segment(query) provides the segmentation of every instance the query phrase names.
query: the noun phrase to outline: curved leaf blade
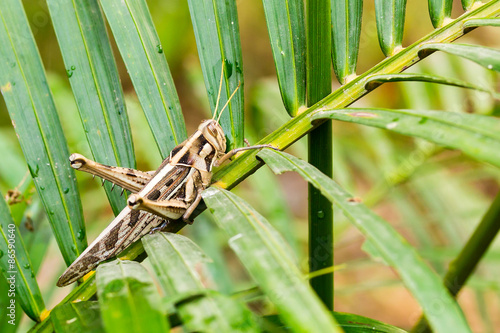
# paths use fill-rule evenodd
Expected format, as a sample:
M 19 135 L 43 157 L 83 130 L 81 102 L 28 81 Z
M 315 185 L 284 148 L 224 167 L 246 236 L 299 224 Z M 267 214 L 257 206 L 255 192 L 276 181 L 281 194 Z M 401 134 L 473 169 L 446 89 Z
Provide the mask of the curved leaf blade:
M 464 30 L 468 28 L 484 26 L 500 26 L 500 19 L 496 18 L 484 18 L 480 19 L 474 19 L 468 20 L 464 22 Z
M 306 40 L 303 2 L 300 0 L 287 0 L 283 1 L 269 0 L 263 0 L 263 3 L 271 46 L 279 84 L 281 95 L 285 108 L 292 117 L 296 115 L 301 107 L 306 106 L 306 93 L 305 88 L 306 76 L 306 72 L 305 68 L 306 64 L 305 56 Z
M 3 23 L 0 29 L 0 42 L 3 46 L 0 51 L 0 87 L 30 171 L 47 213 L 60 250 L 67 265 L 74 261 L 86 246 L 85 227 L 83 221 L 82 208 L 76 184 L 74 170 L 69 166 L 67 145 L 47 82 L 42 63 L 20 0 L 8 0 L 0 2 L 0 18 Z
M 219 112 L 233 92 L 240 86 L 240 88 L 233 97 L 222 115 L 220 122 L 228 141 L 228 149 L 239 147 L 243 145 L 243 131 L 244 91 L 242 55 L 239 34 L 238 19 L 235 1 L 227 0 L 188 0 L 189 7 L 205 83 L 212 112 Z M 224 74 L 220 99 L 218 106 L 219 110 L 215 110 L 218 94 L 222 65 L 224 61 Z
M 184 327 L 189 331 L 196 332 L 202 331 L 215 332 L 256 332 L 260 331 L 250 311 L 234 299 L 228 298 L 213 291 L 205 289 L 200 271 L 206 273 L 202 265 L 209 260 L 199 247 L 186 237 L 172 233 L 157 233 L 145 236 L 142 240 L 145 249 L 167 298 L 173 303 Z
M 99 297 L 99 302 L 104 326 L 108 332 L 167 332 L 169 329 L 169 324 L 162 309 L 161 300 L 153 281 L 143 266 L 137 262 L 116 260 L 111 262 L 99 265 L 96 271 L 97 292 Z
M 99 305 L 97 301 L 86 301 L 82 302 L 70 303 L 55 307 L 51 312 L 51 320 L 56 333 L 67 333 L 86 332 L 105 333 L 99 309 Z
M 455 113 L 440 111 L 406 110 L 366 109 L 341 109 L 329 111 L 321 111 L 314 115 L 312 119 L 326 118 L 356 123 L 364 125 L 382 128 L 405 135 L 419 137 L 443 146 L 461 150 L 472 158 L 490 163 L 500 168 L 500 157 L 498 153 L 500 149 L 500 119 L 494 117 L 471 114 Z
M 500 71 L 500 50 L 492 48 L 481 46 L 465 44 L 447 44 L 443 43 L 439 44 L 435 43 L 430 43 L 422 46 L 421 50 L 437 50 L 465 58 L 474 62 L 486 68 L 491 70 Z
M 489 93 L 498 99 L 500 95 L 494 91 L 492 89 L 471 83 L 458 79 L 429 74 L 417 73 L 396 73 L 392 74 L 382 74 L 370 76 L 366 81 L 365 86 L 367 90 L 372 90 L 381 84 L 388 82 L 400 82 L 413 81 L 433 83 L 465 88 Z
M 428 0 L 429 12 L 432 24 L 436 29 L 444 25 L 445 20 L 451 18 L 451 12 L 452 8 L 453 0 Z
M 32 319 L 36 321 L 40 321 L 42 313 L 46 311 L 44 303 L 33 269 L 30 258 L 18 229 L 13 220 L 6 202 L 0 192 L 0 271 L 8 283 L 9 287 L 8 291 L 3 297 L 9 298 L 8 311 L 7 317 L 10 313 L 10 306 L 15 306 L 18 301 L 26 314 Z
M 376 21 L 378 34 L 379 43 L 383 53 L 387 56 L 391 56 L 401 49 L 404 30 L 404 26 L 407 0 L 375 0 Z
M 145 0 L 99 0 L 101 4 L 137 94 L 162 157 L 166 158 L 175 146 L 185 140 L 187 136 L 183 117 L 174 83 L 149 11 Z
M 294 171 L 298 173 L 306 180 L 318 189 L 345 214 L 377 249 L 387 263 L 396 269 L 404 283 L 419 303 L 434 329 L 439 332 L 471 332 L 460 308 L 444 286 L 438 275 L 433 271 L 429 267 L 418 254 L 416 250 L 389 224 L 366 207 L 355 200 L 352 200 L 353 196 L 344 190 L 331 179 L 306 162 L 286 153 L 273 151 L 266 149 L 257 154 L 277 174 L 289 171 Z M 435 311 L 436 302 L 440 303 L 442 311 Z
M 258 285 L 274 304 L 283 320 L 292 331 L 303 332 L 317 331 L 322 332 L 341 332 L 335 323 L 333 318 L 300 273 L 285 242 L 272 226 L 259 214 L 244 201 L 230 192 L 212 186 L 202 193 L 205 202 L 214 216 L 218 224 L 230 237 L 229 244 Z
M 463 9 L 467 11 L 470 10 L 477 1 L 478 0 L 461 0 L 462 5 Z
M 78 1 L 64 0 L 48 0 L 48 6 L 67 72 L 83 125 L 94 159 L 99 162 L 108 165 L 135 168 L 135 160 L 131 132 L 117 69 L 101 12 L 97 0 Z M 111 192 L 111 185 L 108 181 L 105 185 L 105 190 L 115 215 L 126 206 L 126 198 L 120 195 L 120 191 Z

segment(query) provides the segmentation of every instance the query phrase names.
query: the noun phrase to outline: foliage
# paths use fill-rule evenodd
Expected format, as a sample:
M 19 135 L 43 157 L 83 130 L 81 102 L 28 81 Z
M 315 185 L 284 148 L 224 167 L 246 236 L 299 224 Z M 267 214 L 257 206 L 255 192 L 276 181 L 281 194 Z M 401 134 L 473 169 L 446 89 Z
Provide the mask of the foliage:
M 415 325 L 412 331 L 468 332 L 475 313 L 464 310 L 454 298 L 469 279 L 484 331 L 493 330 L 495 321 L 485 311 L 490 289 L 499 289 L 498 283 L 487 278 L 496 274 L 497 248 L 485 255 L 498 231 L 500 197 L 497 193 L 500 141 L 495 72 L 500 71 L 500 51 L 495 47 L 453 42 L 471 31 L 499 25 L 500 1 L 461 0 L 465 12 L 451 19 L 452 0 L 429 1 L 430 33 L 417 26 L 419 40 L 405 47 L 404 22 L 414 18 L 405 0 L 375 1 L 374 6 L 358 0 L 285 1 L 269 0 L 250 5 L 260 11 L 270 39 L 269 52 L 277 74 L 273 81 L 258 80 L 243 66 L 245 17 L 231 0 L 175 1 L 168 5 L 142 0 L 47 0 L 47 6 L 64 66 L 63 71 L 47 71 L 43 61 L 51 42 L 41 38 L 29 6 L 24 7 L 20 0 L 0 1 L 0 84 L 6 112 L 0 112 L 0 146 L 4 160 L 0 165 L 0 270 L 0 332 L 10 332 L 30 328 L 34 332 L 164 331 L 181 325 L 186 331 L 235 332 L 286 331 L 309 332 L 400 332 Z M 289 154 L 269 150 L 245 152 L 214 173 L 214 184 L 203 193 L 204 201 L 195 212 L 198 216 L 187 237 L 175 234 L 186 225 L 180 221 L 170 221 L 166 232 L 148 235 L 111 261 L 101 265 L 63 298 L 54 286 L 59 273 L 77 257 L 111 217 L 104 207 L 108 205 L 116 216 L 126 201 L 109 183 L 104 185 L 106 197 L 85 175 L 76 175 L 68 162 L 69 150 L 91 155 L 100 163 L 150 170 L 156 168 L 174 146 L 185 139 L 192 123 L 188 109 L 201 105 L 215 112 L 221 67 L 224 71 L 221 104 L 240 86 L 221 119 L 230 147 L 242 146 L 244 137 L 304 156 L 305 148 L 300 139 L 311 132 L 308 152 L 313 165 Z M 404 321 L 387 311 L 371 316 L 388 321 L 392 326 L 357 314 L 332 312 L 333 242 L 337 254 L 355 234 L 366 239 L 362 247 L 372 260 L 350 261 L 335 276 L 354 277 L 362 263 L 375 272 L 384 268 L 375 261 L 381 261 L 398 273 L 383 281 L 367 273 L 360 282 L 346 286 L 341 280 L 335 287 L 336 311 L 380 288 L 376 283 L 392 283 L 412 294 L 416 304 L 404 314 L 413 319 Z M 266 163 L 275 174 L 291 170 L 310 183 L 309 254 L 304 251 L 304 224 L 294 217 L 278 180 L 265 167 L 248 180 L 247 189 L 228 192 Z M 357 70 L 358 54 L 363 60 L 366 44 L 378 42 L 386 58 Z M 201 67 L 182 52 L 188 52 L 187 23 L 190 15 Z M 331 158 L 331 120 L 335 120 L 334 178 L 327 176 Z M 169 7 L 172 17 L 153 20 L 163 6 Z M 341 84 L 330 93 L 331 69 Z M 370 32 L 362 13 L 375 13 Z M 331 224 L 330 202 L 335 205 L 335 224 Z M 244 120 L 244 95 L 251 116 Z M 487 264 L 470 279 L 480 260 Z M 186 86 L 195 92 L 188 98 L 180 87 Z M 13 298 L 16 317 L 7 316 Z M 27 316 L 20 325 L 21 311 Z M 315 191 L 325 199 L 314 199 Z M 489 186 L 482 193 L 478 185 Z M 15 299 L 9 290 L 15 286 Z

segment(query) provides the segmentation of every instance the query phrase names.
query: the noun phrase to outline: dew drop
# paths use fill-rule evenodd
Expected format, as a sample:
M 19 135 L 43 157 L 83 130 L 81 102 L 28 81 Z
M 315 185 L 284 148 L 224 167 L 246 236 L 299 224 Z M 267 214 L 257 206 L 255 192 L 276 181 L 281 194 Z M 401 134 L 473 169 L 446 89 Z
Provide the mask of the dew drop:
M 162 52 L 163 54 L 163 49 L 161 44 L 159 44 L 155 47 L 157 47 L 157 52 L 161 54 Z
M 74 66 L 75 65 L 71 66 L 71 70 L 75 70 L 77 68 Z
M 32 270 L 31 272 L 31 277 L 34 278 L 35 276 L 34 272 Z
M 30 268 L 30 264 L 28 263 L 27 263 L 24 265 L 22 266 L 26 269 L 29 269 Z
M 0 258 L 2 258 L 4 253 L 2 252 L 4 251 L 0 250 Z
M 73 244 L 71 248 L 73 252 L 73 253 L 77 254 L 77 250 L 76 245 Z
M 66 186 L 63 190 L 63 193 L 67 194 L 69 192 L 69 188 L 67 187 Z
M 42 190 L 45 190 L 45 187 L 44 186 L 40 186 L 41 191 Z
M 82 241 L 85 237 L 85 231 L 82 229 L 80 229 L 77 234 L 77 236 L 78 240 Z
M 321 210 L 317 212 L 317 217 L 320 218 L 324 218 L 325 215 L 323 211 Z
M 492 69 L 493 67 L 492 63 L 491 65 L 490 63 L 487 67 L 488 69 Z

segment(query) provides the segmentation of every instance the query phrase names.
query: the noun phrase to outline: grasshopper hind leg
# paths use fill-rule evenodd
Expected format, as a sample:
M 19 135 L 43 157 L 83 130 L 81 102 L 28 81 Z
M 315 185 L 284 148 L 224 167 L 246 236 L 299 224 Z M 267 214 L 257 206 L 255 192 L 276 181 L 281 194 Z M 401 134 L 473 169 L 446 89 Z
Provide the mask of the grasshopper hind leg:
M 135 193 L 139 192 L 152 177 L 152 172 L 145 172 L 133 169 L 121 167 L 110 166 L 98 163 L 87 158 L 80 154 L 72 154 L 69 158 L 71 167 L 77 170 L 83 171 L 99 177 L 112 183 L 121 187 L 125 190 Z

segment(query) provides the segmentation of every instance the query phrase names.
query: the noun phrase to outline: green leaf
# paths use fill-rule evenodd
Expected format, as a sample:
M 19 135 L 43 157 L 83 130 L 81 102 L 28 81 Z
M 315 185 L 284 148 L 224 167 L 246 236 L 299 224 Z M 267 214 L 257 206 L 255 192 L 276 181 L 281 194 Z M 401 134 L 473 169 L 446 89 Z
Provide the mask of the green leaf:
M 251 312 L 238 302 L 234 300 L 205 289 L 202 281 L 203 277 L 199 272 L 207 274 L 203 264 L 209 260 L 199 247 L 186 237 L 172 233 L 157 233 L 145 236 L 142 240 L 144 247 L 153 266 L 155 272 L 165 293 L 167 300 L 172 301 L 184 326 L 188 331 L 231 332 L 237 331 L 242 332 L 259 332 L 258 327 L 253 319 Z
M 233 97 L 222 116 L 220 122 L 228 140 L 227 149 L 243 146 L 243 119 L 244 103 L 243 99 L 244 91 L 242 55 L 239 34 L 238 20 L 235 1 L 229 0 L 188 0 L 189 7 L 205 83 L 212 112 L 219 112 L 233 92 L 240 86 L 240 88 Z M 224 60 L 224 74 L 220 99 L 217 102 L 222 66 Z M 214 109 L 218 103 L 218 110 Z
M 433 26 L 436 28 L 443 26 L 446 19 L 450 19 L 453 1 L 454 0 L 428 0 L 429 12 Z
M 333 312 L 333 314 L 337 321 L 339 325 L 344 331 L 346 333 L 368 333 L 372 332 L 377 333 L 405 333 L 406 331 L 391 325 L 386 324 L 382 322 L 369 318 L 354 314 L 349 313 Z M 287 328 L 285 326 L 277 315 L 273 315 L 264 317 L 266 321 L 269 321 L 277 325 L 281 328 Z
M 464 30 L 468 28 L 486 26 L 500 26 L 500 19 L 496 18 L 488 19 L 490 18 L 483 18 L 481 19 L 471 19 L 464 22 Z
M 9 289 L 3 297 L 8 298 L 10 303 L 6 306 L 15 306 L 18 301 L 25 312 L 32 320 L 40 321 L 41 314 L 45 309 L 44 302 L 37 282 L 35 276 L 31 262 L 18 229 L 11 217 L 9 209 L 3 197 L 0 192 L 0 270 L 3 276 L 8 282 Z
M 67 72 L 79 111 L 83 126 L 95 160 L 107 165 L 135 168 L 135 160 L 131 134 L 122 91 L 116 66 L 102 15 L 97 0 L 75 1 L 48 0 L 48 6 Z M 105 186 L 105 191 L 116 216 L 126 204 L 126 198 L 120 195 L 120 191 L 111 192 L 111 185 L 108 181 Z
M 492 95 L 496 98 L 500 98 L 500 94 L 497 93 L 490 88 L 481 86 L 461 80 L 457 79 L 439 76 L 430 74 L 414 73 L 396 73 L 392 74 L 386 74 L 374 75 L 368 78 L 366 82 L 365 86 L 367 90 L 372 90 L 379 86 L 380 84 L 388 82 L 399 82 L 414 81 L 423 82 L 434 83 L 458 87 L 476 90 L 490 93 Z
M 86 246 L 85 229 L 81 204 L 75 180 L 74 170 L 70 167 L 68 159 L 69 153 L 45 74 L 41 60 L 20 0 L 8 0 L 0 2 L 0 16 L 4 23 L 0 28 L 0 42 L 3 46 L 0 51 L 0 87 L 30 171 L 49 218 L 56 239 L 66 264 L 73 262 Z
M 487 47 L 474 45 L 464 44 L 447 44 L 443 43 L 439 44 L 435 43 L 424 44 L 420 49 L 421 51 L 426 50 L 439 50 L 444 52 L 462 57 L 470 60 L 486 68 L 491 70 L 500 71 L 500 51 L 496 49 Z
M 295 116 L 298 112 L 300 108 L 306 106 L 306 94 L 305 87 L 306 75 L 305 66 L 306 64 L 305 53 L 306 42 L 303 1 L 299 0 L 287 0 L 283 1 L 269 0 L 263 0 L 263 3 L 275 66 L 282 99 L 286 109 L 291 116 Z
M 337 78 L 340 83 L 345 83 L 349 76 L 355 74 L 358 55 L 361 28 L 362 10 L 363 0 L 348 1 L 344 0 L 332 0 L 331 8 L 332 22 L 332 49 L 333 67 Z
M 99 305 L 97 301 L 88 301 L 84 302 L 70 303 L 55 307 L 51 312 L 51 319 L 56 333 L 83 333 L 88 332 L 103 333 L 105 332 L 102 321 L 99 309 Z
M 403 37 L 406 7 L 407 0 L 375 0 L 376 20 L 379 43 L 383 53 L 387 56 L 391 56 L 401 49 L 402 41 Z
M 498 153 L 500 149 L 500 119 L 494 117 L 471 114 L 456 113 L 441 111 L 372 109 L 339 109 L 341 110 L 321 111 L 314 115 L 312 119 L 326 118 L 356 123 L 364 125 L 382 128 L 402 134 L 422 138 L 443 146 L 461 150 L 472 158 L 490 163 L 500 168 L 500 157 Z
M 330 178 L 324 175 L 308 163 L 286 153 L 273 151 L 266 149 L 257 154 L 274 172 L 278 174 L 288 171 L 296 171 L 306 180 L 318 189 L 343 212 L 346 217 L 376 246 L 383 257 L 399 274 L 402 280 L 421 306 L 431 325 L 437 332 L 471 332 L 460 308 L 442 284 L 438 275 L 430 269 L 412 246 L 385 221 L 356 200 L 353 200 L 353 196 L 341 188 Z M 440 311 L 435 311 L 436 301 L 440 306 Z
M 290 250 L 282 238 L 266 220 L 245 202 L 230 192 L 212 186 L 202 193 L 205 202 L 214 216 L 220 228 L 224 230 L 230 238 L 228 243 L 258 285 L 274 304 L 283 320 L 291 330 L 299 332 L 339 332 L 334 320 L 308 284 L 298 269 Z
M 97 290 L 101 307 L 101 315 L 107 332 L 165 332 L 169 330 L 169 324 L 162 309 L 160 297 L 152 280 L 143 266 L 137 262 L 116 260 L 111 262 L 99 265 L 96 272 Z
M 99 0 L 108 21 L 140 102 L 145 114 L 162 157 L 166 158 L 174 147 L 186 139 L 186 131 L 178 97 L 170 71 L 164 55 L 161 43 L 155 29 L 145 0 Z
M 467 11 L 468 10 L 470 10 L 475 3 L 479 1 L 475 0 L 461 0 L 463 9 Z

